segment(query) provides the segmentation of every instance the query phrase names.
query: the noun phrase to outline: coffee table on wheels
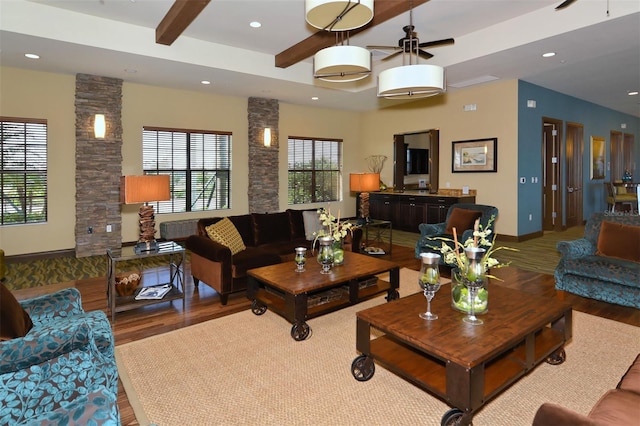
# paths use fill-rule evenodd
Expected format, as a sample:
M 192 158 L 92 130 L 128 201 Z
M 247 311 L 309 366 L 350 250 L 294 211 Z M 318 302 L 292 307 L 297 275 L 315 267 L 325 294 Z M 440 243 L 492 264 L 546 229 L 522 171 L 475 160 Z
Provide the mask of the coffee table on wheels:
M 306 320 L 359 302 L 386 291 L 388 302 L 398 298 L 399 274 L 399 266 L 393 262 L 351 252 L 344 252 L 344 265 L 332 267 L 330 274 L 320 274 L 321 267 L 312 255 L 308 258 L 304 272 L 296 272 L 295 262 L 287 262 L 248 270 L 247 295 L 252 301 L 251 309 L 254 314 L 261 315 L 269 308 L 292 323 L 291 335 L 294 340 L 299 341 L 306 339 L 310 334 L 311 330 Z M 379 280 L 376 275 L 389 271 L 390 282 Z
M 450 296 L 445 292 L 436 295 L 432 303 L 432 312 L 439 314 L 439 320 L 423 321 L 418 315 L 426 310 L 426 299 L 421 293 L 358 312 L 357 321 L 356 347 L 361 354 L 352 361 L 351 370 L 355 380 L 368 381 L 375 373 L 375 362 L 441 399 L 454 408 L 443 414 L 441 425 L 470 425 L 474 412 L 545 360 L 552 364 L 561 364 L 565 359 L 564 344 L 572 338 L 572 307 L 553 298 L 523 292 L 492 283 L 490 287 L 490 300 L 489 311 L 481 317 L 485 324 L 473 326 L 462 321 L 465 314 L 454 310 L 450 305 Z M 381 336 L 371 340 L 372 328 L 382 332 Z

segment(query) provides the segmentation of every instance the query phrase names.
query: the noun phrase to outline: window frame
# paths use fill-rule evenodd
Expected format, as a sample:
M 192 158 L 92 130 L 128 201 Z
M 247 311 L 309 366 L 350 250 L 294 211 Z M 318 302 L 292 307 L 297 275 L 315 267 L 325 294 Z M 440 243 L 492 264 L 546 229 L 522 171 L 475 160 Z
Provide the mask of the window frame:
M 342 200 L 343 139 L 296 136 L 288 136 L 287 166 L 287 179 L 288 183 L 287 200 L 288 205 L 307 204 L 325 202 L 338 202 Z M 297 154 L 291 150 L 296 149 L 297 145 L 311 142 L 311 158 L 306 162 L 305 158 L 308 154 L 302 145 L 303 168 L 291 168 L 291 159 L 296 164 Z M 335 167 L 326 168 L 322 166 L 326 165 L 318 155 L 318 151 L 322 150 L 322 144 L 335 144 L 336 158 L 331 158 L 333 154 L 329 145 L 330 166 L 335 160 Z M 300 176 L 302 180 L 309 180 L 309 186 L 304 193 L 298 194 L 293 181 L 296 175 Z M 329 176 L 329 198 L 321 196 L 328 191 L 323 189 L 322 185 L 326 183 L 328 174 Z M 304 174 L 310 174 L 310 178 L 305 178 Z M 308 162 L 311 167 L 303 166 Z M 335 182 L 333 179 L 332 174 L 335 175 Z
M 232 132 L 226 131 L 174 128 L 151 126 L 142 126 L 143 174 L 169 174 L 171 183 L 171 200 L 152 203 L 157 214 L 167 214 L 230 209 L 232 189 L 231 177 L 232 165 Z M 175 162 L 177 156 L 184 156 L 185 167 L 162 167 L 159 160 L 155 159 L 155 167 L 147 167 L 145 156 L 147 137 L 147 132 L 160 132 L 171 133 L 171 163 Z M 206 173 L 215 175 L 216 183 L 212 191 L 218 191 L 218 177 L 224 181 L 220 194 L 214 203 L 214 207 L 204 208 L 196 208 L 199 197 L 194 197 L 193 188 L 193 181 L 195 173 L 201 173 L 204 179 Z M 194 148 L 199 142 L 194 140 L 194 136 L 202 136 L 201 146 L 202 164 L 211 159 L 205 153 L 206 139 L 207 134 L 216 138 L 227 138 L 222 143 L 226 144 L 226 152 L 219 156 L 219 148 L 214 148 L 213 161 L 218 167 L 197 167 L 193 165 Z M 185 135 L 185 145 L 183 153 L 174 154 L 175 147 L 174 138 L 178 135 Z M 176 198 L 175 191 L 184 191 L 183 207 L 181 205 L 180 198 Z M 158 146 L 159 139 L 156 133 L 155 149 L 157 154 L 160 150 Z M 221 168 L 220 163 L 225 163 Z M 200 195 L 204 195 L 204 189 Z M 185 181 L 182 185 L 181 180 Z
M 0 186 L 1 190 L 0 209 L 0 226 L 35 224 L 46 223 L 48 218 L 48 120 L 44 119 L 0 116 Z M 23 131 L 19 135 L 19 144 L 14 139 L 10 145 L 22 146 L 22 151 L 18 150 L 17 155 L 23 155 L 22 160 L 6 164 L 9 151 L 7 147 L 9 143 L 5 141 L 5 123 L 17 124 L 23 127 Z M 5 194 L 5 186 L 10 176 L 17 176 L 21 181 L 23 194 L 18 197 Z M 16 215 L 22 216 L 21 220 L 8 221 L 9 214 L 5 214 L 5 203 L 11 202 L 11 198 L 22 207 L 22 214 L 18 211 Z M 40 208 L 41 212 L 33 214 L 34 200 L 41 200 L 35 206 Z M 28 130 L 28 126 L 44 126 L 40 131 Z M 42 194 L 34 196 L 32 191 L 37 191 Z M 21 162 L 22 168 L 18 167 Z

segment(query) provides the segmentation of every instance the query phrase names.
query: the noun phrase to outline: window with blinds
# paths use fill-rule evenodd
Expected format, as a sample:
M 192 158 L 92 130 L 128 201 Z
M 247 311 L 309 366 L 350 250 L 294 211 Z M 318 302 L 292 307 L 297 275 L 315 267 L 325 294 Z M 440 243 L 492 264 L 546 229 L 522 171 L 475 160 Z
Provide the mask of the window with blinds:
M 288 142 L 288 204 L 301 204 L 319 202 L 339 201 L 341 192 L 341 175 L 342 163 L 341 158 L 342 140 L 322 140 L 307 138 L 289 137 Z
M 47 120 L 0 117 L 0 181 L 2 193 L 1 202 L 1 225 L 40 223 L 47 221 Z
M 222 209 L 230 209 L 231 133 L 225 132 L 143 127 L 143 169 L 145 174 L 167 174 L 171 176 L 171 200 L 153 203 L 157 213 L 173 213 Z

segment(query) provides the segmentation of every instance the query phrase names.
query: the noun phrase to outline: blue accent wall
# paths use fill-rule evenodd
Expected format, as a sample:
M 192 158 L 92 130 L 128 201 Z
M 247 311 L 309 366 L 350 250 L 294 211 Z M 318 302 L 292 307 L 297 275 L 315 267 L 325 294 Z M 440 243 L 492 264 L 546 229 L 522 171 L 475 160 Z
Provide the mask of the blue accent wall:
M 576 123 L 584 126 L 583 155 L 583 215 L 586 220 L 593 212 L 604 211 L 607 207 L 603 183 L 611 180 L 610 172 L 607 168 L 604 180 L 590 180 L 590 136 L 603 136 L 606 140 L 607 165 L 610 160 L 610 134 L 612 130 L 634 135 L 634 152 L 635 160 L 634 181 L 640 180 L 640 118 L 619 112 L 519 80 L 518 87 L 518 177 L 526 177 L 527 183 L 518 185 L 518 237 L 542 231 L 542 133 L 543 117 L 563 121 L 562 137 L 566 136 L 566 122 Z M 536 100 L 536 108 L 527 108 L 527 100 Z M 530 183 L 533 176 L 539 177 L 538 183 Z M 562 158 L 564 158 L 564 140 L 562 140 Z M 621 128 L 622 123 L 626 123 L 626 129 Z M 565 224 L 564 216 L 561 223 Z M 566 185 L 561 185 L 562 190 Z

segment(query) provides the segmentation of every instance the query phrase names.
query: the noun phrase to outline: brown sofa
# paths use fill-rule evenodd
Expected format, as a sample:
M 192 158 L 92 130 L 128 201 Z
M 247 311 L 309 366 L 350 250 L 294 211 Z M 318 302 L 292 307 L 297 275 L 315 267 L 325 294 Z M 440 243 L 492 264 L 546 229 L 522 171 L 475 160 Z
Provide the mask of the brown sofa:
M 226 305 L 229 294 L 246 290 L 246 270 L 293 260 L 295 247 L 311 248 L 312 242 L 305 237 L 303 210 L 289 209 L 285 212 L 273 213 L 255 213 L 228 217 L 240 234 L 246 249 L 233 255 L 229 248 L 209 238 L 205 228 L 223 219 L 219 217 L 200 219 L 197 225 L 197 234 L 187 237 L 186 246 L 191 252 L 191 271 L 196 289 L 200 281 L 215 289 L 220 295 L 221 304 Z M 345 240 L 345 250 L 359 251 L 362 230 L 357 228 Z
M 614 389 L 610 390 L 602 396 L 587 416 L 572 411 L 556 404 L 548 403 L 543 404 L 537 411 L 533 421 L 533 426 L 603 426 L 607 425 L 616 426 L 634 426 L 640 424 L 640 353 Z

